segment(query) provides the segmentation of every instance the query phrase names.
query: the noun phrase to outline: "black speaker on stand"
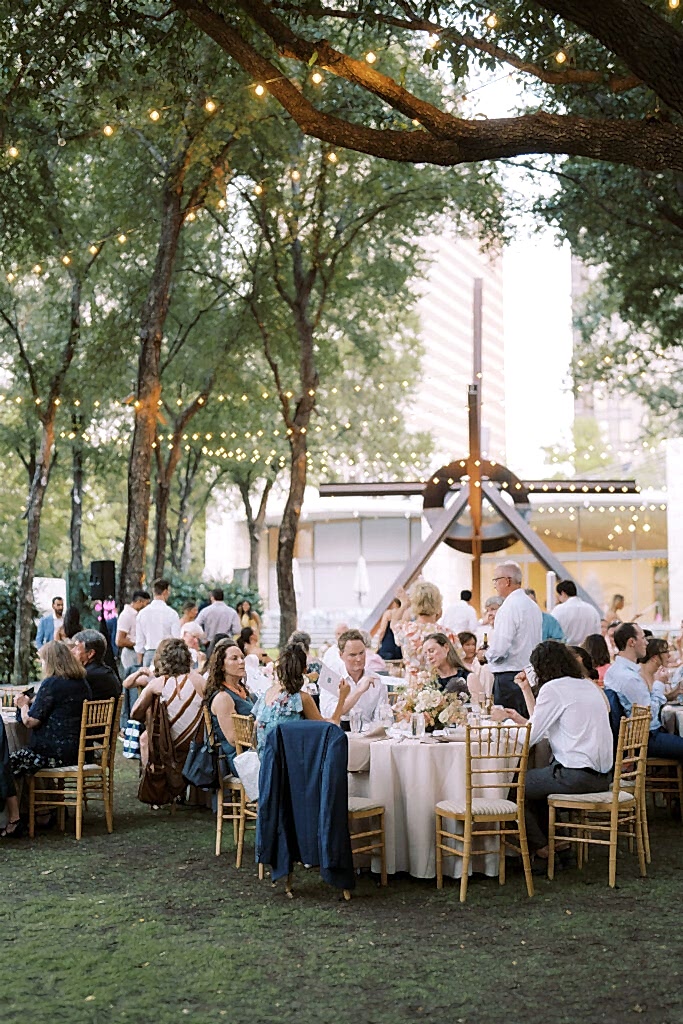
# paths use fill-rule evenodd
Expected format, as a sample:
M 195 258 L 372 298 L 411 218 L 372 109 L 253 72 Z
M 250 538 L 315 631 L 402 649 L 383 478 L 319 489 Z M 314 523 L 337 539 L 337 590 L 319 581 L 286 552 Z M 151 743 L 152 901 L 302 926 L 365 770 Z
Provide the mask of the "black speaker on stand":
M 104 660 L 107 665 L 119 676 L 118 670 L 112 646 L 112 640 L 104 613 L 104 601 L 114 601 L 116 592 L 115 565 L 114 560 L 91 561 L 90 572 L 90 595 L 92 602 L 100 602 L 100 609 L 97 613 L 99 631 L 104 635 L 107 641 L 107 649 Z

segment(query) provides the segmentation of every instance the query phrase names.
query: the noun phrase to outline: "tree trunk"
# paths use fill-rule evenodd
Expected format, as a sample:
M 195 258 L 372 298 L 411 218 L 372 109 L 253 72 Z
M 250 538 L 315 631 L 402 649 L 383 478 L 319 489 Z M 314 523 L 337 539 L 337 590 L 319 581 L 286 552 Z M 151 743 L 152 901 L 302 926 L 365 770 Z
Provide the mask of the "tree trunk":
M 27 529 L 26 540 L 19 568 L 16 624 L 15 632 L 14 667 L 13 683 L 23 685 L 28 682 L 32 663 L 31 643 L 33 602 L 33 583 L 40 536 L 40 525 L 45 495 L 48 484 L 54 444 L 54 428 L 55 412 L 51 411 L 44 422 L 36 469 L 28 496 Z
M 72 444 L 72 477 L 70 535 L 71 549 L 70 572 L 75 573 L 83 571 L 82 536 L 83 492 L 83 449 L 80 431 L 80 424 L 73 423 L 76 436 Z
M 264 488 L 260 499 L 258 512 L 254 517 L 250 497 L 250 484 L 243 480 L 237 481 L 245 510 L 245 514 L 249 537 L 250 553 L 249 576 L 249 588 L 258 591 L 258 574 L 260 545 L 265 519 L 268 497 L 274 482 L 271 478 L 267 478 L 264 483 Z
M 190 568 L 192 554 L 191 543 L 192 529 L 195 517 L 193 513 L 189 513 L 183 525 L 182 542 L 180 568 L 181 573 L 188 573 Z
M 181 571 L 184 542 L 186 532 L 184 528 L 188 520 L 189 515 L 190 499 L 201 459 L 201 452 L 197 451 L 188 453 L 186 465 L 179 481 L 180 498 L 175 532 L 172 537 L 170 558 L 172 567 L 177 571 Z
M 164 197 L 160 238 L 155 267 L 148 294 L 141 314 L 140 349 L 134 431 L 129 463 L 128 482 L 128 509 L 126 531 L 121 563 L 119 601 L 121 607 L 144 581 L 151 492 L 152 445 L 155 439 L 159 404 L 161 393 L 160 360 L 163 332 L 170 301 L 171 282 L 183 218 L 181 206 L 181 189 L 169 186 Z
M 293 575 L 293 561 L 297 534 L 307 477 L 307 446 L 306 435 L 297 430 L 292 435 L 290 441 L 290 487 L 279 530 L 277 557 L 277 570 L 278 598 L 280 610 L 280 646 L 284 645 L 291 634 L 297 627 L 297 606 Z
M 164 472 L 157 480 L 155 507 L 156 506 L 155 531 L 154 577 L 159 578 L 163 576 L 165 563 L 168 534 L 168 517 L 170 498 L 170 485 Z

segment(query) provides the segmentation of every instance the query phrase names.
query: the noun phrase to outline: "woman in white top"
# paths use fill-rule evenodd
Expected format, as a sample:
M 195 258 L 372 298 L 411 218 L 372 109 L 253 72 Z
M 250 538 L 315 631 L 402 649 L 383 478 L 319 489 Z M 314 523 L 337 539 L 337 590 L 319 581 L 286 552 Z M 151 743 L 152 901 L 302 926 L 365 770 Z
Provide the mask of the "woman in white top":
M 184 641 L 178 638 L 167 638 L 160 643 L 155 652 L 154 665 L 156 675 L 145 687 L 131 710 L 131 718 L 143 722 L 147 711 L 155 696 L 160 696 L 166 705 L 177 760 L 182 762 L 197 731 L 203 713 L 202 706 L 206 683 L 203 677 L 192 668 L 190 651 Z M 148 757 L 147 736 L 143 734 L 140 739 L 142 763 L 146 764 Z
M 609 721 L 609 707 L 605 695 L 595 682 L 585 677 L 583 665 L 566 645 L 554 640 L 548 640 L 536 646 L 531 654 L 530 661 L 538 682 L 538 695 L 535 699 L 525 672 L 519 673 L 515 680 L 525 699 L 530 716 L 531 730 L 530 742 L 532 746 L 544 738 L 548 740 L 552 753 L 551 763 L 546 767 L 529 769 L 526 778 L 525 818 L 529 849 L 542 858 L 547 858 L 548 796 L 553 793 L 576 793 L 603 792 L 609 789 L 613 758 L 613 739 Z M 515 710 L 507 708 L 494 717 L 506 717 L 521 725 L 526 724 L 526 719 Z M 570 845 L 565 843 L 555 846 L 559 850 Z

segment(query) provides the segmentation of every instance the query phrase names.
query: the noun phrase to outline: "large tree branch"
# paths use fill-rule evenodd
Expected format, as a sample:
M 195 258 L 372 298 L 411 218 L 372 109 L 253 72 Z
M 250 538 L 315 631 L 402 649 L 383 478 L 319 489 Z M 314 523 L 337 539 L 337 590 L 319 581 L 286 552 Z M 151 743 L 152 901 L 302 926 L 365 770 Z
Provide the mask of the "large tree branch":
M 264 58 L 242 35 L 200 0 L 173 0 L 195 25 L 212 37 L 245 71 L 264 84 L 305 133 L 334 145 L 401 162 L 427 162 L 443 166 L 537 153 L 574 155 L 657 170 L 669 168 L 683 169 L 683 127 L 667 123 L 587 118 L 543 112 L 501 119 L 467 121 L 442 111 L 419 99 L 363 61 L 353 60 L 322 41 L 311 42 L 295 34 L 259 0 L 238 0 L 239 4 L 267 33 L 285 55 L 307 64 L 311 61 L 371 92 L 408 117 L 419 120 L 427 131 L 375 129 L 352 123 L 317 109 L 275 64 Z
M 20 360 L 27 374 L 32 395 L 35 401 L 40 403 L 40 394 L 34 369 L 24 344 L 22 336 L 17 326 L 6 313 L 3 309 L 0 308 L 0 317 L 4 322 L 14 337 L 18 348 Z

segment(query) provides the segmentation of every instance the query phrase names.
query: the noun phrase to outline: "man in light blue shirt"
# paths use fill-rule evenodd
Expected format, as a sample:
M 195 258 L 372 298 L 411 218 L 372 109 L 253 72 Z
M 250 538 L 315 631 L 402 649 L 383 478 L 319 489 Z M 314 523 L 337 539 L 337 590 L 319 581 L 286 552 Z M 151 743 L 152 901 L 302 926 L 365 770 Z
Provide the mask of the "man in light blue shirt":
M 565 643 L 566 637 L 559 623 L 554 615 L 541 609 L 542 615 L 542 641 L 552 639 Z M 538 604 L 536 593 L 533 588 L 526 588 L 525 592 L 530 599 Z
M 663 682 L 654 681 L 651 691 L 640 670 L 639 662 L 646 659 L 647 640 L 641 627 L 635 623 L 623 623 L 615 630 L 614 639 L 618 652 L 614 662 L 605 674 L 604 687 L 617 693 L 626 715 L 630 715 L 633 704 L 649 706 L 651 711 L 650 733 L 648 747 L 648 756 L 673 759 L 683 761 L 683 737 L 670 734 L 662 727 L 660 719 L 661 709 L 667 700 Z

